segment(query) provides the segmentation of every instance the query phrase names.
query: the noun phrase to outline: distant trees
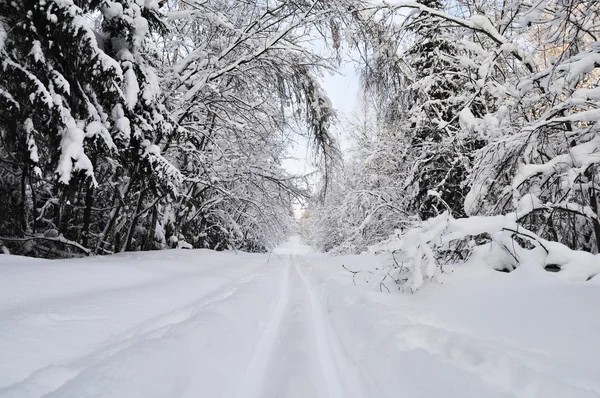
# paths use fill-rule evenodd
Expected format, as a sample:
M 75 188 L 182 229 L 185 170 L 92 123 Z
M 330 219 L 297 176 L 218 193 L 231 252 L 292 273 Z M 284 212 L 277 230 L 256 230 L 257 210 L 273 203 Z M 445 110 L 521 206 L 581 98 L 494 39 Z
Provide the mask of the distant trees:
M 404 206 L 406 202 L 406 193 L 403 180 L 399 176 L 406 172 L 402 162 L 406 155 L 405 150 L 397 151 L 403 138 L 384 128 L 377 120 L 377 113 L 372 108 L 372 104 L 367 96 L 365 104 L 366 110 L 360 119 L 348 124 L 347 129 L 351 134 L 353 146 L 342 166 L 334 169 L 333 180 L 324 199 L 320 201 L 315 201 L 309 206 L 307 219 L 302 221 L 303 229 L 312 245 L 319 250 L 338 252 L 360 252 L 368 246 L 387 238 L 395 229 L 405 225 L 409 219 L 409 214 Z M 389 144 L 396 141 L 395 145 Z

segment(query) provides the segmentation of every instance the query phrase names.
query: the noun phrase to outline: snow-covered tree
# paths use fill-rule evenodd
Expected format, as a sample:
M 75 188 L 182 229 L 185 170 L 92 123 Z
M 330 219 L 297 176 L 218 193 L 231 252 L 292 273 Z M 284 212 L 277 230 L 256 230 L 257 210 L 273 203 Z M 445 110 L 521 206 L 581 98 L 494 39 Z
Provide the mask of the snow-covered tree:
M 0 12 L 4 26 L 9 26 L 0 56 L 3 72 L 0 82 L 3 103 L 0 130 L 3 139 L 2 156 L 10 166 L 3 169 L 7 179 L 1 188 L 11 192 L 9 202 L 2 204 L 16 216 L 3 227 L 2 235 L 15 236 L 22 242 L 57 240 L 77 247 L 80 242 L 87 250 L 95 246 L 101 251 L 130 250 L 140 214 L 146 211 L 145 204 L 175 194 L 181 179 L 179 172 L 162 156 L 158 143 L 172 138 L 179 130 L 163 104 L 158 80 L 151 66 L 152 58 L 145 50 L 145 42 L 152 32 L 161 34 L 167 31 L 156 2 L 141 2 L 132 0 L 68 1 L 0 1 Z M 55 251 L 39 243 L 37 250 Z M 114 221 L 123 216 L 128 222 L 119 224 Z M 24 250 L 32 249 L 29 243 Z
M 598 203 L 598 109 L 597 83 L 599 63 L 597 43 L 600 9 L 596 3 L 582 0 L 526 3 L 518 0 L 500 3 L 465 0 L 452 4 L 452 9 L 444 9 L 439 2 L 374 1 L 355 15 L 362 36 L 367 38 L 362 54 L 367 70 L 365 81 L 384 105 L 385 115 L 395 121 L 388 142 L 399 153 L 407 153 L 405 167 L 395 171 L 398 178 L 418 183 L 416 192 L 408 190 L 398 201 L 424 218 L 441 215 L 396 232 L 386 246 L 398 285 L 415 290 L 428 278 L 435 278 L 445 261 L 464 261 L 469 253 L 483 248 L 496 254 L 487 259 L 497 269 L 512 270 L 525 260 L 542 266 L 558 266 L 567 278 L 585 279 L 599 272 L 597 256 L 585 252 L 598 253 L 600 230 Z M 331 230 L 343 230 L 353 224 L 338 219 Z M 487 216 L 455 220 L 454 216 Z M 441 213 L 446 206 L 451 213 Z
M 344 163 L 335 169 L 334 178 L 327 195 L 323 198 L 318 194 L 308 207 L 306 219 L 303 223 L 303 230 L 307 240 L 316 248 L 323 251 L 359 253 L 366 250 L 368 246 L 383 240 L 407 222 L 409 215 L 403 207 L 405 192 L 403 181 L 396 177 L 403 171 L 398 169 L 405 154 L 397 151 L 398 147 L 389 145 L 394 133 L 389 131 L 378 120 L 378 113 L 367 95 L 363 105 L 365 109 L 359 120 L 347 124 L 346 130 L 351 133 L 352 145 L 345 155 Z
M 244 3 L 225 1 L 210 1 L 194 7 L 184 4 L 174 4 L 169 14 L 175 34 L 172 40 L 163 42 L 166 65 L 172 65 L 173 72 L 167 75 L 168 104 L 175 118 L 187 130 L 182 140 L 170 143 L 169 149 L 185 176 L 186 198 L 173 207 L 175 221 L 169 225 L 179 233 L 182 227 L 193 239 L 193 244 L 202 247 L 241 247 L 246 236 L 270 236 L 265 242 L 253 237 L 250 244 L 261 247 L 272 246 L 281 228 L 287 229 L 291 197 L 306 194 L 298 179 L 287 175 L 280 166 L 286 147 L 296 129 L 307 129 L 323 157 L 329 158 L 333 142 L 328 130 L 334 112 L 317 79 L 318 69 L 329 65 L 327 61 L 301 45 L 301 41 L 309 38 L 307 29 L 319 23 L 315 3 L 282 2 L 274 7 L 267 3 Z
M 217 0 L 197 4 L 175 1 L 107 0 L 88 1 L 50 0 L 17 2 L 0 1 L 1 40 L 0 117 L 1 192 L 10 199 L 0 205 L 9 217 L 1 222 L 0 238 L 18 252 L 40 255 L 69 255 L 73 252 L 111 253 L 116 251 L 161 248 L 169 245 L 264 250 L 281 238 L 290 223 L 290 200 L 306 193 L 301 180 L 287 175 L 280 165 L 291 132 L 299 126 L 312 136 L 325 160 L 331 156 L 332 141 L 328 129 L 334 113 L 317 80 L 318 71 L 329 63 L 301 45 L 310 30 L 323 23 L 317 2 L 298 4 L 290 0 L 274 7 L 269 3 L 245 3 Z

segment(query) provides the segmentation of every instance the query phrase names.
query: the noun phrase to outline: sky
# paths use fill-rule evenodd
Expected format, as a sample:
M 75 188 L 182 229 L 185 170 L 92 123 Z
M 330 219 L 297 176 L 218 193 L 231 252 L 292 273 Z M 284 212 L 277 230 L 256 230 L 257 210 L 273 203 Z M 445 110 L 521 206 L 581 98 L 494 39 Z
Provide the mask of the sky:
M 355 64 L 351 61 L 346 59 L 340 69 L 339 73 L 334 75 L 327 73 L 321 79 L 322 86 L 327 93 L 338 116 L 338 120 L 334 126 L 333 130 L 340 144 L 342 150 L 347 147 L 348 140 L 343 129 L 343 122 L 345 118 L 355 112 L 358 104 L 359 78 L 355 68 Z M 290 154 L 292 158 L 285 160 L 283 164 L 286 169 L 292 173 L 297 174 L 303 174 L 309 172 L 313 169 L 310 159 L 309 142 L 304 139 L 298 139 L 298 142 L 292 145 L 290 149 Z
M 354 62 L 348 60 L 344 60 L 338 74 L 331 74 L 327 73 L 322 77 L 321 82 L 323 88 L 329 97 L 336 112 L 338 120 L 333 127 L 334 134 L 338 140 L 342 151 L 348 147 L 349 141 L 344 130 L 344 120 L 357 110 L 359 86 L 359 77 L 356 71 Z M 291 174 L 306 174 L 314 170 L 310 157 L 309 142 L 305 139 L 299 137 L 296 143 L 291 145 L 290 150 L 290 158 L 284 160 L 283 165 Z M 294 212 L 297 219 L 300 219 L 303 212 L 301 203 L 294 203 Z

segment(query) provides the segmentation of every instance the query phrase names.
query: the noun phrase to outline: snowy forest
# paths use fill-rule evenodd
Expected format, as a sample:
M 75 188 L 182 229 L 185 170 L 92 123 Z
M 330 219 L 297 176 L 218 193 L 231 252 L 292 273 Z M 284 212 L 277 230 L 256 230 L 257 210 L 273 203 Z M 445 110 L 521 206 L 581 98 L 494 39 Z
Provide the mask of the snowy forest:
M 176 247 L 268 251 L 297 227 L 306 241 L 318 250 L 336 253 L 377 252 L 390 259 L 380 278 L 392 278 L 401 290 L 414 291 L 444 271 L 444 264 L 462 262 L 474 255 L 483 256 L 495 269 L 509 272 L 527 261 L 582 281 L 600 273 L 600 5 L 594 0 L 425 0 L 419 2 L 390 0 L 0 0 L 0 249 L 5 253 L 52 258 Z M 345 62 L 354 62 L 361 80 L 361 110 L 350 118 L 338 117 L 321 82 L 324 74 L 336 73 Z M 317 173 L 296 176 L 282 166 L 295 139 L 308 139 Z M 299 228 L 291 207 L 300 201 L 305 207 Z M 350 149 L 342 151 L 335 128 L 351 139 Z

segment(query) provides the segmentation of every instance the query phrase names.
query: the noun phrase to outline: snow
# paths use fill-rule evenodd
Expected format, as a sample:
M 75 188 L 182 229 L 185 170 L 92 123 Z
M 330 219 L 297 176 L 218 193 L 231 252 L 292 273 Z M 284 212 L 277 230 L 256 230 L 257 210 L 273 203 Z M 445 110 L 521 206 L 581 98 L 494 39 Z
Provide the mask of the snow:
M 568 154 L 559 155 L 543 164 L 520 164 L 518 171 L 513 180 L 512 187 L 515 189 L 532 177 L 536 175 L 548 175 L 555 173 L 563 172 L 573 167 L 583 171 L 591 165 L 600 161 L 600 138 L 595 138 L 582 144 L 576 145 L 570 148 Z M 600 110 L 582 112 L 568 117 L 554 119 L 558 120 L 566 119 L 570 120 L 588 120 L 586 117 L 593 114 L 600 118 Z
M 172 11 L 167 14 L 167 19 L 170 20 L 179 20 L 195 18 L 200 15 L 204 14 L 202 11 L 193 9 L 188 9 L 190 10 Z
M 143 94 L 142 95 L 145 101 L 149 104 L 156 98 L 160 95 L 161 89 L 160 82 L 158 77 L 154 69 L 150 67 L 146 67 L 146 77 L 148 81 L 144 86 Z
M 141 17 L 136 17 L 135 19 L 134 17 L 135 34 L 138 38 L 138 39 L 142 41 L 145 35 L 146 36 L 149 32 L 149 26 L 148 22 L 145 18 Z
M 131 136 L 131 123 L 129 119 L 125 115 L 122 104 L 118 104 L 113 107 L 112 112 L 112 117 L 114 121 L 115 119 L 114 126 L 119 133 L 120 138 L 129 139 Z
M 474 26 L 484 31 L 489 32 L 494 32 L 497 30 L 496 29 L 491 22 L 486 16 L 482 15 L 472 15 L 469 20 L 474 24 Z M 507 49 L 509 51 L 514 51 L 504 46 L 503 50 Z M 506 44 L 505 42 L 503 45 Z
M 62 74 L 55 70 L 52 73 L 53 82 L 61 91 L 67 95 L 70 95 L 70 84 Z
M 60 155 L 59 161 L 56 170 L 59 182 L 64 184 L 68 184 L 73 173 L 79 171 L 85 171 L 87 176 L 92 177 L 95 184 L 93 172 L 93 166 L 91 161 L 84 151 L 84 144 L 85 134 L 83 130 L 76 125 L 75 121 L 71 118 L 67 118 L 67 127 L 61 132 Z
M 534 23 L 540 22 L 540 16 L 544 14 L 544 9 L 546 6 L 546 0 L 538 0 L 533 2 L 531 8 L 523 15 L 519 18 L 518 22 L 520 26 L 525 27 L 529 26 Z
M 31 118 L 27 118 L 24 123 L 23 126 L 27 135 L 27 143 L 29 154 L 30 160 L 34 163 L 39 163 L 39 157 L 38 148 L 35 141 L 33 137 L 34 127 L 33 122 Z
M 587 53 L 581 53 L 574 57 L 571 61 L 557 67 L 557 70 L 566 72 L 566 78 L 568 82 L 573 81 L 579 79 L 583 75 L 589 73 L 595 69 L 596 65 L 600 65 L 600 54 L 591 51 Z
M 99 121 L 91 121 L 85 128 L 85 138 L 91 139 L 98 136 L 101 137 L 109 149 L 116 149 L 116 145 L 114 143 L 110 134 L 105 125 Z
M 600 88 L 591 88 L 593 89 L 586 88 L 582 88 L 577 90 L 572 94 L 573 99 L 574 98 L 587 100 L 598 101 L 600 100 Z
M 506 55 L 513 53 L 519 49 L 512 43 L 505 43 L 501 45 L 500 48 L 504 54 L 508 54 Z
M 110 20 L 114 18 L 121 18 L 123 15 L 123 5 L 118 2 L 108 0 L 103 3 L 102 9 L 102 13 L 105 19 Z
M 157 145 L 151 144 L 153 145 L 148 145 L 147 149 L 146 147 L 146 152 L 149 154 L 153 155 L 158 156 L 161 154 L 161 150 L 159 146 Z
M 41 47 L 41 42 L 37 40 L 34 40 L 32 44 L 32 48 L 29 54 L 29 55 L 33 57 L 34 61 L 37 63 L 44 63 L 46 62 L 45 58 L 44 53 Z
M 125 139 L 129 139 L 131 135 L 131 127 L 130 120 L 126 117 L 121 117 L 115 121 L 115 127 L 121 134 Z
M 462 129 L 467 132 L 476 131 L 478 128 L 480 123 L 468 107 L 464 107 L 459 113 L 459 123 Z
M 0 397 L 111 397 L 116 396 L 139 397 L 398 397 L 511 397 L 578 398 L 597 397 L 600 393 L 600 373 L 595 365 L 600 352 L 597 337 L 600 332 L 600 291 L 596 282 L 568 282 L 524 266 L 509 274 L 496 272 L 480 264 L 472 264 L 445 276 L 444 285 L 428 285 L 414 295 L 380 293 L 359 279 L 343 269 L 370 270 L 382 260 L 370 255 L 336 257 L 315 253 L 296 237 L 267 255 L 201 250 L 173 250 L 54 261 L 0 255 Z
M 138 101 L 138 97 L 140 90 L 139 84 L 134 69 L 129 61 L 125 61 L 123 64 L 125 70 L 124 77 L 124 86 L 123 90 L 124 94 L 124 98 L 126 106 L 130 111 L 134 109 Z

